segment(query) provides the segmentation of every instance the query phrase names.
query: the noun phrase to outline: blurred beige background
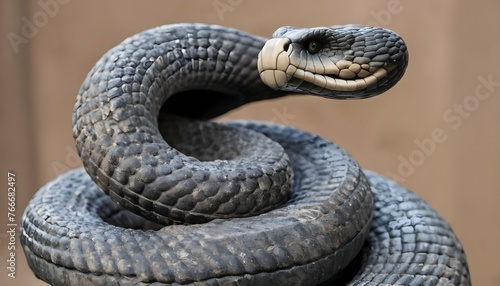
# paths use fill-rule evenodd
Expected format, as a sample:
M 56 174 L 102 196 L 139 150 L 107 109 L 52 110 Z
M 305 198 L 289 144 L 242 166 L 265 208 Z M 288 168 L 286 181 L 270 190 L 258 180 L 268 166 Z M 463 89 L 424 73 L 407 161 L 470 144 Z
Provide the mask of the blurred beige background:
M 76 94 L 85 76 L 101 55 L 126 37 L 153 26 L 178 22 L 203 22 L 230 26 L 263 36 L 270 36 L 275 29 L 284 25 L 307 27 L 355 23 L 387 27 L 402 35 L 409 47 L 410 64 L 404 79 L 393 89 L 379 97 L 362 101 L 336 101 L 308 96 L 293 97 L 253 104 L 234 111 L 221 119 L 238 118 L 266 120 L 295 126 L 333 140 L 345 148 L 366 168 L 391 176 L 426 199 L 451 225 L 463 243 L 468 257 L 474 285 L 498 285 L 500 278 L 500 208 L 500 69 L 500 2 L 495 0 L 474 2 L 390 0 L 370 1 L 260 1 L 238 0 L 182 1 L 85 1 L 53 0 L 24 1 L 2 0 L 0 6 L 1 15 L 0 34 L 0 122 L 2 138 L 0 148 L 0 241 L 0 285 L 45 285 L 34 278 L 26 263 L 19 244 L 17 249 L 16 279 L 7 277 L 7 170 L 15 171 L 17 181 L 17 224 L 29 199 L 37 189 L 60 173 L 81 165 L 75 152 L 71 129 L 71 114 Z

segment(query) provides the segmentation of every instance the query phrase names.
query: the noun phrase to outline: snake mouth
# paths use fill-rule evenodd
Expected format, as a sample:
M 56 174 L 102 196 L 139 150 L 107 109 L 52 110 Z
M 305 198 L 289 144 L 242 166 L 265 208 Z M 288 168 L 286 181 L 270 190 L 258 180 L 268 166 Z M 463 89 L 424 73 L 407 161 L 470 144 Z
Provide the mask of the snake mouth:
M 375 85 L 387 75 L 387 72 L 384 68 L 376 69 L 373 74 L 362 77 L 355 75 L 348 74 L 348 78 L 344 77 L 338 73 L 332 73 L 320 74 L 298 68 L 293 65 L 289 65 L 286 71 L 288 81 L 279 87 L 282 89 L 302 89 L 305 91 L 310 91 L 316 93 L 321 93 L 321 91 L 328 91 L 351 92 L 363 90 Z M 310 83 L 308 85 L 304 84 L 304 82 Z M 264 75 L 265 77 L 269 77 L 269 75 Z M 274 78 L 276 78 L 276 74 L 274 74 Z M 345 94 L 347 98 L 349 95 Z
M 292 65 L 290 65 L 285 72 L 278 70 L 266 70 L 260 73 L 261 78 L 265 84 L 274 89 L 278 90 L 299 91 L 329 96 L 331 91 L 340 92 L 336 96 L 341 96 L 343 92 L 349 92 L 362 91 L 374 86 L 387 75 L 387 71 L 384 69 L 379 69 L 373 74 L 365 78 L 345 79 L 336 74 L 317 74 L 306 70 L 300 69 Z M 352 94 L 347 93 L 343 95 L 343 97 L 350 98 Z

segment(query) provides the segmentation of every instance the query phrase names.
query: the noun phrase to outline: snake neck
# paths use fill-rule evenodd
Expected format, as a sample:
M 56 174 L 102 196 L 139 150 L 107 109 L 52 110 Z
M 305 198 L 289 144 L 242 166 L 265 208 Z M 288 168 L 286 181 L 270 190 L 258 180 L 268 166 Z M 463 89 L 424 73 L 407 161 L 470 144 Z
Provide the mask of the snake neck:
M 102 77 L 113 78 L 107 85 L 108 98 L 123 96 L 130 90 L 132 96 L 143 93 L 148 98 L 159 98 L 159 102 L 153 102 L 163 111 L 197 119 L 209 119 L 223 114 L 233 109 L 250 102 L 284 96 L 286 92 L 273 90 L 261 82 L 257 66 L 258 53 L 265 43 L 266 39 L 237 30 L 219 26 L 198 24 L 181 24 L 158 27 L 148 30 L 140 36 L 132 36 L 104 55 L 91 73 Z M 94 76 L 89 76 L 82 86 L 83 91 L 88 90 L 94 80 Z M 112 72 L 105 68 L 110 65 L 114 66 Z M 153 116 L 158 116 L 159 109 Z
M 251 102 L 275 98 L 290 94 L 283 91 L 276 91 L 263 84 L 256 67 L 257 55 L 260 48 L 218 40 L 207 46 L 194 45 L 187 48 L 182 47 L 179 51 L 182 55 L 175 60 L 181 65 L 177 72 L 172 73 L 168 71 L 169 65 L 173 65 L 177 63 L 160 63 L 161 67 L 157 68 L 158 74 L 150 76 L 154 86 L 158 86 L 160 94 L 164 94 L 165 102 L 162 103 L 160 112 L 165 112 L 196 119 L 210 119 Z M 180 83 L 168 86 L 155 85 L 155 81 L 162 82 L 164 77 L 168 77 L 168 81 Z M 212 53 L 206 53 L 205 50 L 212 50 Z M 221 48 L 215 48 L 221 44 Z

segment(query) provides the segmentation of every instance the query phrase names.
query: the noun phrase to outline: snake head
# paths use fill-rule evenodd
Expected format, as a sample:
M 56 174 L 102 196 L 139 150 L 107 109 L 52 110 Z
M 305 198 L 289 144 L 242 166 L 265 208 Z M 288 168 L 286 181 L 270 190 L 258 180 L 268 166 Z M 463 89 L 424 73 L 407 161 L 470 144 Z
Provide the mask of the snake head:
M 258 67 L 261 79 L 265 84 L 273 89 L 301 93 L 307 93 L 336 99 L 363 98 L 374 96 L 383 92 L 395 85 L 404 74 L 408 61 L 408 53 L 406 45 L 401 37 L 392 31 L 383 28 L 349 25 L 343 26 L 308 28 L 281 27 L 274 33 L 272 38 L 266 42 L 259 54 L 258 61 Z

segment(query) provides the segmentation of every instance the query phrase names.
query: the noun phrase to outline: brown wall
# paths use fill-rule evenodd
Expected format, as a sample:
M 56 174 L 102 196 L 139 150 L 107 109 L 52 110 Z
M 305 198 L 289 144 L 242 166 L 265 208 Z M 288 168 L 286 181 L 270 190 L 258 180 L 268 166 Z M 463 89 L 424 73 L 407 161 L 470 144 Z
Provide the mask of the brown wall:
M 410 49 L 410 64 L 403 81 L 384 95 L 365 101 L 335 101 L 307 96 L 294 97 L 248 105 L 229 114 L 221 119 L 240 118 L 271 120 L 292 125 L 334 140 L 349 151 L 364 167 L 385 174 L 397 174 L 402 184 L 420 194 L 448 220 L 464 244 L 469 259 L 474 285 L 498 285 L 500 274 L 498 259 L 500 252 L 500 132 L 497 126 L 500 122 L 500 16 L 500 2 L 494 0 L 481 2 L 388 0 L 374 1 L 230 1 L 226 0 L 200 1 L 65 1 L 53 6 L 49 17 L 40 3 L 59 3 L 54 0 L 33 1 L 2 1 L 0 32 L 0 122 L 2 138 L 0 148 L 0 201 L 1 207 L 0 224 L 0 281 L 8 281 L 10 285 L 38 285 L 24 261 L 24 255 L 18 246 L 17 279 L 11 280 L 6 277 L 6 178 L 7 170 L 15 171 L 17 178 L 17 223 L 28 200 L 37 189 L 63 171 L 81 165 L 75 154 L 71 130 L 71 113 L 76 94 L 85 75 L 101 55 L 124 38 L 142 30 L 158 25 L 179 22 L 205 22 L 235 27 L 263 36 L 270 36 L 276 28 L 285 25 L 309 27 L 353 23 L 380 25 L 394 30 L 404 37 Z M 428 142 L 435 132 L 442 132 L 440 138 L 434 138 L 435 148 L 418 161 L 418 142 Z M 213 3 L 234 3 L 227 11 L 217 11 Z M 36 30 L 23 30 L 24 20 L 37 21 Z M 401 157 L 412 162 L 413 170 L 401 170 Z M 12 45 L 9 39 L 13 32 L 26 41 Z M 461 106 L 466 106 L 462 114 L 457 110 Z M 494 84 L 485 85 L 489 77 Z M 487 98 L 477 98 L 489 94 Z

